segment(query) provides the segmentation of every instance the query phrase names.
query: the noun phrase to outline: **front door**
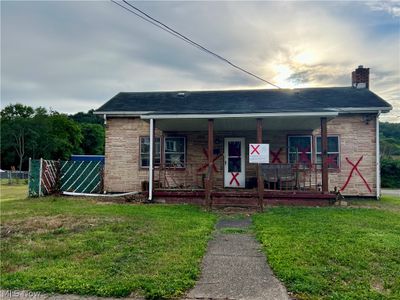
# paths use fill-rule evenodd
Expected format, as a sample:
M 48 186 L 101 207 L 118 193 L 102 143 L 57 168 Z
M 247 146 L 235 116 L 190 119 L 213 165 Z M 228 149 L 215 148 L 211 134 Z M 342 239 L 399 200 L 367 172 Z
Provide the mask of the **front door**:
M 224 187 L 237 188 L 245 188 L 245 138 L 225 138 L 224 143 Z

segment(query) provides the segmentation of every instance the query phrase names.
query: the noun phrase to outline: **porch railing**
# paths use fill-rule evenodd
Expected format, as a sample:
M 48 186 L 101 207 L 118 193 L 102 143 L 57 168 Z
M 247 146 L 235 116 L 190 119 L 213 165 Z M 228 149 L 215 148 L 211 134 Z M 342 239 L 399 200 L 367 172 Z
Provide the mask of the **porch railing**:
M 321 164 L 299 164 L 263 164 L 261 168 L 266 186 L 267 189 L 278 190 L 301 190 L 320 191 L 322 186 L 321 183 Z
M 322 189 L 321 168 L 321 164 L 295 164 L 262 164 L 261 169 L 265 184 L 265 189 L 278 190 L 292 190 L 319 191 Z M 210 171 L 208 166 L 204 168 L 194 164 L 187 163 L 179 166 L 159 167 L 155 169 L 154 186 L 157 189 L 168 189 L 191 190 L 205 189 L 207 180 L 207 173 Z M 214 188 L 218 187 L 222 182 L 214 183 Z M 250 182 L 252 178 L 247 178 Z M 256 188 L 253 184 L 251 188 Z M 214 177 L 214 181 L 218 180 Z
M 155 170 L 155 188 L 162 189 L 204 189 L 207 174 L 207 170 L 199 170 L 198 165 L 186 163 L 184 165 L 163 167 L 161 166 Z

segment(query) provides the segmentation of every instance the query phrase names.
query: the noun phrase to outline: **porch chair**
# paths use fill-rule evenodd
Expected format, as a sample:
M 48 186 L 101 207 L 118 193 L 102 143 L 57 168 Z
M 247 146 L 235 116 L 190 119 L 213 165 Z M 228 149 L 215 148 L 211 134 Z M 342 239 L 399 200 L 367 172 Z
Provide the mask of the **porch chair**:
M 291 164 L 277 164 L 278 175 L 279 185 L 281 190 L 284 189 L 286 190 L 289 189 L 293 190 L 296 184 L 296 177 L 293 169 Z
M 301 190 L 310 190 L 312 186 L 312 174 L 313 170 L 312 167 L 306 165 L 298 164 L 297 164 L 295 168 L 296 170 L 296 174 L 297 180 L 296 185 L 296 189 Z
M 271 189 L 271 185 L 275 186 L 274 187 L 273 189 L 277 189 L 278 180 L 278 176 L 277 165 L 273 164 L 262 164 L 261 167 L 262 173 L 264 180 L 267 184 L 268 189 Z

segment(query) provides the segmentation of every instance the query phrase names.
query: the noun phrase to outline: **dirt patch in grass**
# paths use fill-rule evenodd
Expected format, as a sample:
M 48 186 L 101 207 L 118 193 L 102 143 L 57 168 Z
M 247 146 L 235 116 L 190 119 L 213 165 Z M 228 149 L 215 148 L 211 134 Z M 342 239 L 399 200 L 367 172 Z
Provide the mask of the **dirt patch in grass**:
M 213 212 L 220 216 L 223 219 L 245 219 L 259 212 L 256 208 L 251 208 L 231 207 L 217 208 L 213 208 Z
M 133 195 L 107 197 L 107 195 L 105 195 L 97 197 L 93 197 L 67 196 L 69 199 L 74 200 L 84 200 L 92 202 L 92 203 L 108 205 L 106 204 L 125 204 L 130 203 L 135 204 L 139 204 L 143 203 L 147 201 L 147 199 L 146 195 L 140 193 L 138 194 L 131 194 Z
M 123 220 L 123 218 L 106 218 L 84 217 L 61 215 L 56 215 L 54 216 L 37 216 L 21 220 L 5 222 L 1 225 L 0 232 L 1 238 L 7 238 L 19 234 L 36 233 L 34 234 L 51 233 L 79 232 L 102 224 L 112 222 L 118 222 Z
M 371 283 L 371 288 L 380 293 L 384 293 L 385 291 L 384 284 L 383 286 L 382 282 L 378 281 L 375 281 Z

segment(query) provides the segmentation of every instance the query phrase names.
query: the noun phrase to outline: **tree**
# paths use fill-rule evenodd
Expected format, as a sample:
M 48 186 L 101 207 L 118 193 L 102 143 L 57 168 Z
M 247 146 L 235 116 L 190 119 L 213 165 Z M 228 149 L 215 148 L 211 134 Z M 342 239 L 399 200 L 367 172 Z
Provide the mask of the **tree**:
M 20 170 L 27 167 L 28 157 L 34 158 L 54 159 L 69 159 L 72 154 L 104 154 L 104 129 L 102 117 L 93 114 L 93 109 L 87 113 L 79 113 L 73 116 L 69 116 L 41 107 L 34 108 L 20 104 L 12 104 L 7 106 L 0 112 L 1 138 L 1 166 L 5 169 L 18 164 Z
M 400 142 L 400 123 L 393 123 L 385 122 L 381 122 L 380 125 L 380 131 L 382 135 L 388 138 L 394 138 L 399 144 Z
M 396 160 L 388 157 L 381 159 L 381 172 L 382 176 L 381 180 L 382 184 L 382 187 L 391 188 L 400 188 L 400 160 Z
M 79 123 L 84 123 L 97 124 L 102 125 L 104 122 L 104 120 L 102 116 L 96 115 L 94 113 L 94 109 L 90 110 L 86 113 L 82 112 L 79 112 L 73 115 L 70 115 L 70 118 Z
M 93 109 L 86 112 L 88 113 L 80 112 L 69 116 L 71 119 L 80 124 L 83 137 L 81 147 L 84 154 L 104 154 L 104 141 L 105 137 L 104 126 L 104 121 L 102 116 L 95 115 Z
M 2 158 L 4 153 L 4 150 L 14 152 L 18 158 L 18 168 L 21 172 L 23 163 L 26 153 L 26 145 L 30 130 L 30 119 L 34 114 L 33 108 L 19 103 L 7 105 L 0 113 L 1 119 L 1 126 L 2 136 L 1 140 L 2 144 Z M 17 161 L 14 155 L 5 155 L 9 160 L 10 164 L 15 165 Z
M 48 117 L 49 121 L 49 132 L 47 133 L 50 145 L 48 151 L 49 159 L 69 159 L 72 154 L 81 153 L 81 149 L 80 145 L 83 139 L 80 126 L 66 115 L 62 114 L 55 113 Z
M 400 156 L 400 123 L 389 123 L 385 122 L 380 124 L 380 139 L 381 157 L 391 157 Z
M 28 157 L 37 158 L 41 157 L 47 159 L 69 159 L 70 155 L 74 153 L 81 153 L 81 143 L 83 139 L 80 126 L 66 115 L 52 111 L 48 112 L 45 108 L 41 107 L 34 109 L 30 107 L 17 104 L 8 106 L 1 111 L 1 161 L 2 167 L 10 167 L 14 165 L 18 165 L 20 170 L 26 165 Z
M 38 107 L 34 109 L 34 113 L 35 117 L 39 117 L 48 116 L 49 114 L 46 108 L 42 107 Z
M 13 117 L 13 120 L 7 119 L 1 120 L 1 124 L 2 134 L 1 138 L 2 144 L 2 157 L 4 152 L 8 151 L 17 155 L 18 159 L 18 168 L 21 172 L 23 163 L 26 155 L 26 146 L 28 142 L 29 136 L 31 132 L 31 119 L 28 119 L 20 117 Z M 8 157 L 10 165 L 15 165 L 17 161 L 16 162 L 15 156 L 13 157 L 9 155 Z
M 34 111 L 32 107 L 23 105 L 24 104 L 17 103 L 15 104 L 10 104 L 3 109 L 0 113 L 1 118 L 7 120 L 12 120 L 16 118 L 28 118 L 33 116 L 34 115 Z
M 104 126 L 97 124 L 81 124 L 81 130 L 83 138 L 81 145 L 84 154 L 100 155 L 104 154 L 104 145 L 105 137 Z

